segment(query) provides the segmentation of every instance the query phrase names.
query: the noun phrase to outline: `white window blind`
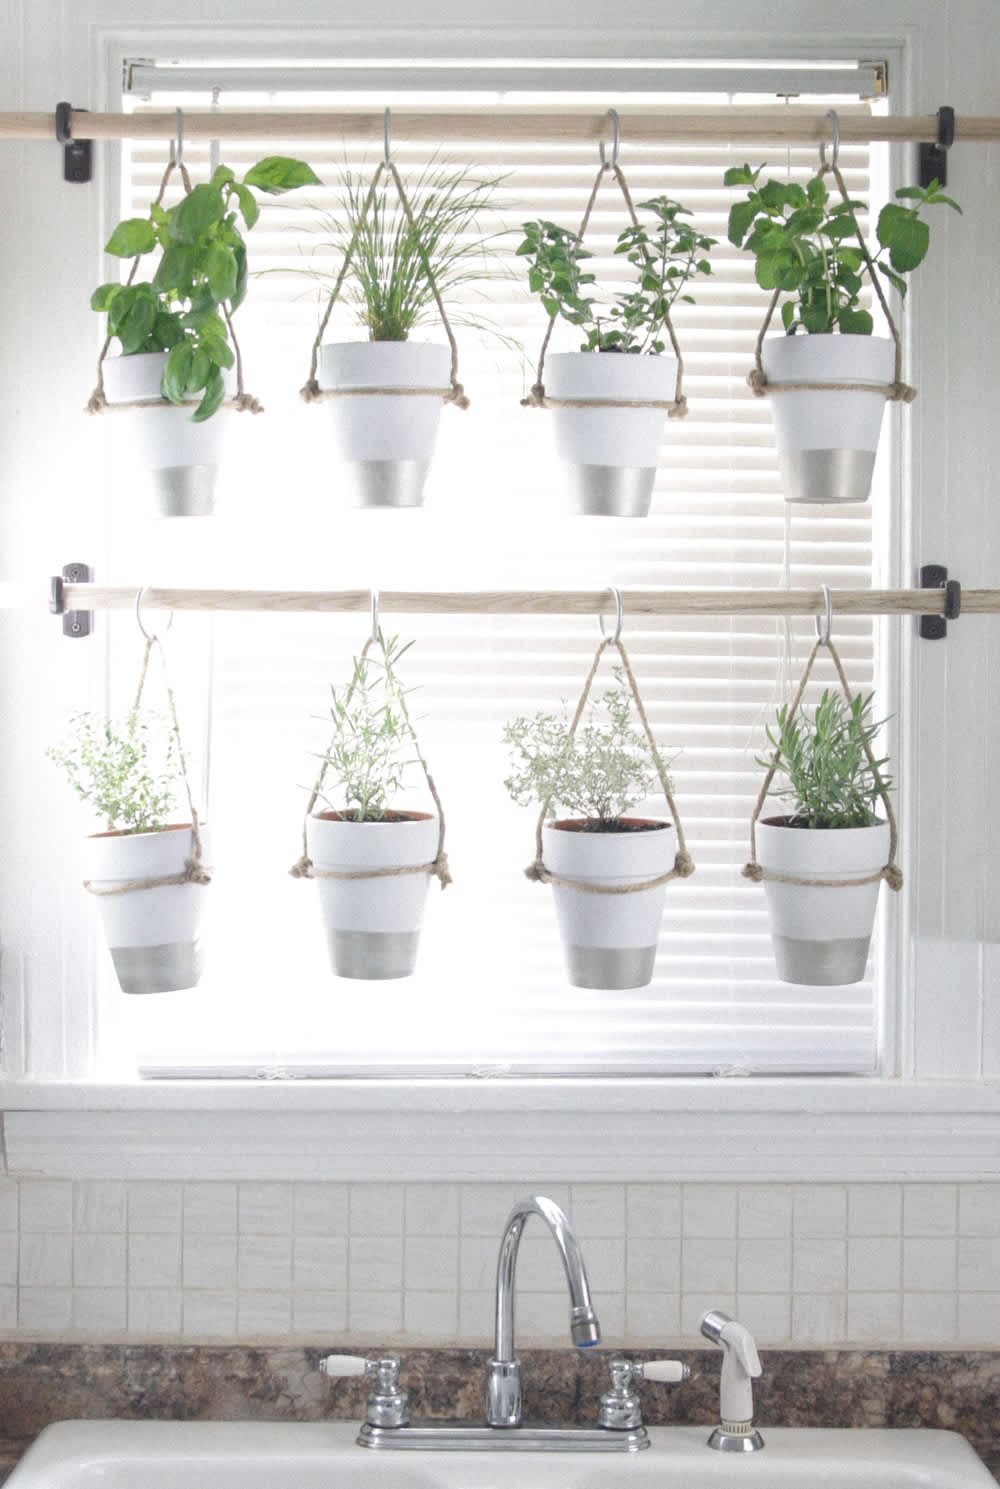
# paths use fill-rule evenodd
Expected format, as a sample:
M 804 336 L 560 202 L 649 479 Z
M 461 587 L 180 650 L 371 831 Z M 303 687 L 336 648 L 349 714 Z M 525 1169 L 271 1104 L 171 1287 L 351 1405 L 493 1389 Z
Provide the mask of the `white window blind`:
M 178 615 L 167 641 L 171 669 L 204 771 L 214 867 L 207 973 L 196 991 L 128 1000 L 108 982 L 101 993 L 103 1068 L 152 1074 L 295 1075 L 465 1072 L 473 1074 L 869 1072 L 877 1068 L 878 980 L 830 990 L 793 987 L 775 980 L 762 890 L 741 878 L 767 720 L 800 668 L 814 636 L 811 622 L 683 617 L 661 621 L 627 618 L 624 635 L 656 734 L 668 756 L 696 875 L 669 885 L 654 982 L 644 990 L 598 993 L 567 985 L 549 890 L 523 878 L 534 849 L 534 813 L 506 799 L 501 726 L 518 713 L 577 699 L 599 636 L 597 619 L 385 616 L 385 630 L 415 641 L 404 670 L 422 743 L 444 802 L 454 883 L 444 894 L 432 883 L 416 977 L 386 984 L 337 980 L 329 970 L 314 885 L 290 879 L 331 681 L 344 682 L 368 629 L 364 617 Z M 268 202 L 249 240 L 254 282 L 238 323 L 248 386 L 268 407 L 261 420 L 242 416 L 217 516 L 209 522 L 131 522 L 121 471 L 107 558 L 112 582 L 262 587 L 423 589 L 661 587 L 869 587 L 880 572 L 872 507 L 789 508 L 780 495 L 768 402 L 751 397 L 744 383 L 765 306 L 750 260 L 726 243 L 726 167 L 746 160 L 803 180 L 816 169 L 815 150 L 715 145 L 653 146 L 630 142 L 624 123 L 621 158 L 636 203 L 663 192 L 692 206 L 699 229 L 718 238 L 713 275 L 676 314 L 690 415 L 666 425 L 651 516 L 639 521 L 567 516 L 547 413 L 522 408 L 546 323 L 513 254 L 521 222 L 540 216 L 577 226 L 598 164 L 591 144 L 451 143 L 437 157 L 501 176 L 495 224 L 508 268 L 464 309 L 492 317 L 525 353 L 457 327 L 469 412 L 446 408 L 424 511 L 352 511 L 338 485 L 325 409 L 299 403 L 321 299 L 309 278 L 268 271 L 295 266 L 331 272 L 339 266 L 316 222 L 334 207 L 341 169 L 373 169 L 378 155 L 349 141 L 222 143 L 220 158 L 239 172 L 268 152 L 303 155 L 327 185 Z M 221 93 L 221 107 L 338 106 L 306 72 Z M 141 211 L 157 189 L 165 149 L 139 141 L 123 147 L 123 216 Z M 876 681 L 876 629 L 866 619 L 836 619 L 835 638 L 855 686 L 868 692 Z M 620 273 L 609 251 L 625 220 L 620 196 L 604 186 L 587 235 L 599 280 Z M 881 186 L 879 148 L 848 145 L 840 161 L 851 195 L 868 200 Z M 180 89 L 145 77 L 133 107 L 206 106 L 209 93 L 179 71 Z M 112 621 L 112 687 L 128 700 L 140 642 L 125 618 Z M 693 101 L 767 103 L 744 77 Z M 393 155 L 404 176 L 416 175 L 434 149 L 398 140 Z M 184 157 L 196 180 L 209 170 L 209 146 L 189 141 Z M 870 107 L 837 93 L 811 99 L 809 109 Z M 338 308 L 328 339 L 363 334 Z M 552 349 L 579 344 L 561 326 Z M 875 502 L 888 500 L 880 464 Z

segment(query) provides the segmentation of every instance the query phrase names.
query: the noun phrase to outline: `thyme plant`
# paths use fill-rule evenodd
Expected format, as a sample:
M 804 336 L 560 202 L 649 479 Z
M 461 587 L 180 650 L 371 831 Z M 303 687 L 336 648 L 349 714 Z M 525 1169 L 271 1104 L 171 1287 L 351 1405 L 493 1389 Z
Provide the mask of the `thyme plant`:
M 787 778 L 787 786 L 771 789 L 771 794 L 792 799 L 793 808 L 789 825 L 812 828 L 845 828 L 873 826 L 880 820 L 875 807 L 882 795 L 875 772 L 864 747 L 872 744 L 882 724 L 869 721 L 873 695 L 853 697 L 849 706 L 841 692 L 826 690 L 816 706 L 811 724 L 798 713 L 791 715 L 788 704 L 777 711 L 776 726 L 767 727 L 767 738 L 774 754 L 768 759 L 758 758 L 758 763 L 769 768 L 776 760 L 778 770 Z M 886 757 L 874 761 L 879 773 L 888 762 Z M 881 775 L 886 790 L 891 784 L 889 777 Z
M 131 834 L 164 830 L 175 804 L 176 788 L 181 779 L 180 762 L 173 730 L 158 714 L 135 708 L 119 721 L 94 713 L 78 712 L 71 715 L 69 732 L 63 744 L 48 748 L 47 756 L 64 771 L 69 785 L 106 823 L 108 831 Z
M 648 739 L 632 722 L 630 696 L 621 668 L 615 668 L 616 684 L 595 701 L 574 735 L 570 735 L 570 719 L 564 707 L 562 714 L 542 713 L 513 720 L 504 727 L 502 739 L 510 750 L 512 769 L 504 784 L 512 799 L 520 805 L 548 804 L 550 816 L 555 816 L 556 804 L 587 819 L 589 831 L 610 831 L 620 827 L 625 814 L 659 785 Z
M 223 370 L 234 365 L 230 319 L 245 297 L 247 286 L 247 249 L 236 217 L 241 216 L 247 231 L 258 221 L 260 209 L 253 190 L 276 196 L 306 184 L 321 184 L 306 162 L 276 155 L 257 162 L 239 182 L 230 168 L 220 164 L 209 183 L 199 184 L 170 209 L 153 202 L 146 217 L 126 219 L 115 228 L 104 251 L 127 260 L 159 250 L 162 254 L 151 279 L 125 284 L 114 282 L 100 285 L 91 298 L 91 308 L 107 315 L 108 334 L 119 339 L 124 355 L 168 351 L 161 389 L 163 396 L 177 405 L 197 396 L 201 399 L 191 418 L 198 423 L 214 415 L 224 398 Z
M 581 350 L 656 353 L 664 351 L 663 326 L 675 302 L 694 303 L 692 295 L 681 292 L 693 277 L 712 273 L 707 255 L 716 242 L 679 219 L 691 214 L 687 208 L 663 195 L 641 203 L 638 210 L 649 213 L 652 222 L 629 225 L 617 238 L 614 253 L 624 255 L 637 272 L 632 287 L 621 292 L 603 314 L 588 291 L 597 276 L 580 268 L 583 261 L 593 257 L 578 234 L 546 220 L 523 223 L 524 238 L 516 253 L 528 259 L 528 287 L 539 296 L 549 317 L 559 316 L 586 332 Z
M 332 239 L 340 258 L 356 238 L 348 284 L 360 319 L 373 341 L 404 341 L 415 328 L 438 314 L 426 266 L 430 266 L 440 299 L 447 303 L 476 283 L 496 279 L 502 272 L 491 259 L 488 247 L 492 235 L 483 233 L 479 223 L 504 177 L 477 176 L 463 168 L 431 163 L 417 178 L 403 182 L 413 218 L 411 225 L 392 180 L 383 176 L 365 212 L 371 181 L 346 169 L 342 174 L 343 202 L 340 212 L 326 217 L 321 230 Z M 487 322 L 465 311 L 455 322 L 489 330 Z M 336 275 L 307 273 L 331 287 Z
M 405 694 L 396 670 L 400 660 L 413 643 L 400 644 L 398 638 L 386 639 L 380 629 L 377 640 L 378 651 L 355 659 L 351 681 L 343 688 L 331 687 L 330 718 L 334 728 L 329 747 L 319 757 L 326 768 L 323 780 L 317 784 L 317 794 L 328 808 L 343 818 L 357 822 L 390 820 L 393 815 L 389 803 L 401 791 L 408 768 L 417 761 L 413 737 L 405 716 L 403 701 Z M 327 774 L 332 780 L 330 788 L 326 784 Z M 339 799 L 332 799 L 336 787 Z
M 747 198 L 732 205 L 727 232 L 730 242 L 756 255 L 755 275 L 762 289 L 787 291 L 794 297 L 782 303 L 781 314 L 786 332 L 872 334 L 873 316 L 859 304 L 865 260 L 859 244 L 857 212 L 866 210 L 864 202 L 832 198 L 823 177 L 818 175 L 804 185 L 771 179 L 759 185 L 763 165 L 754 171 L 747 164 L 726 171 L 725 185 L 749 187 Z M 929 247 L 929 227 L 920 215 L 923 208 L 943 204 L 962 212 L 957 203 L 940 191 L 937 180 L 926 187 L 902 187 L 895 193 L 897 200 L 884 204 L 876 223 L 877 251 L 871 255 L 873 265 L 904 298 L 908 287 L 904 277 L 923 262 Z

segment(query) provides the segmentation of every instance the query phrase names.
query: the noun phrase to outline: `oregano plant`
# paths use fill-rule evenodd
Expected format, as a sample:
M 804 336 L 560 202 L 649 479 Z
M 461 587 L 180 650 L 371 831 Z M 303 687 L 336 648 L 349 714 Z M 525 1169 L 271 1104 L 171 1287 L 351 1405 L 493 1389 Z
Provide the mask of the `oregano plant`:
M 173 404 L 199 399 L 192 417 L 197 423 L 214 415 L 224 398 L 223 370 L 232 367 L 235 357 L 231 339 L 231 317 L 245 297 L 248 283 L 247 252 L 243 231 L 254 227 L 261 210 L 254 191 L 276 196 L 304 185 L 321 183 L 307 163 L 284 156 L 270 156 L 254 164 L 240 181 L 229 167 L 220 164 L 209 183 L 198 184 L 171 208 L 154 201 L 146 217 L 129 218 L 118 224 L 106 245 L 106 252 L 125 260 L 157 252 L 161 255 L 152 277 L 127 284 L 112 282 L 100 285 L 91 298 L 91 308 L 107 315 L 108 335 L 119 340 L 123 354 L 168 352 L 160 391 Z
M 788 292 L 791 297 L 782 304 L 781 313 L 785 332 L 872 334 L 874 322 L 870 312 L 859 305 L 866 259 L 860 244 L 857 213 L 866 211 L 865 203 L 832 195 L 821 172 L 804 185 L 773 179 L 760 183 L 763 166 L 755 170 L 747 164 L 726 171 L 725 185 L 748 187 L 747 197 L 731 206 L 728 224 L 729 242 L 754 254 L 756 280 L 764 290 Z M 926 188 L 902 186 L 881 210 L 876 223 L 877 250 L 868 254 L 874 267 L 904 298 L 908 289 L 905 275 L 917 268 L 927 255 L 930 239 L 929 227 L 921 214 L 925 208 L 944 204 L 958 212 L 962 209 L 933 182 Z
M 504 784 L 512 799 L 520 805 L 548 805 L 549 814 L 554 817 L 557 805 L 588 820 L 588 831 L 611 831 L 619 827 L 623 818 L 641 800 L 659 787 L 659 778 L 647 738 L 633 723 L 630 696 L 621 667 L 615 669 L 616 683 L 592 703 L 588 714 L 572 734 L 567 709 L 559 713 L 542 712 L 517 718 L 504 726 L 502 739 L 510 751 L 511 771 Z
M 636 272 L 632 284 L 602 310 L 589 290 L 597 277 L 580 266 L 592 256 L 579 234 L 546 220 L 523 223 L 524 238 L 516 253 L 528 259 L 529 289 L 539 296 L 546 312 L 582 329 L 586 335 L 580 350 L 657 353 L 665 350 L 664 326 L 675 302 L 695 303 L 685 287 L 695 276 L 711 274 L 708 254 L 717 241 L 700 233 L 682 219 L 691 215 L 689 209 L 664 195 L 639 203 L 638 212 L 647 212 L 649 220 L 627 225 L 616 240 L 614 254 L 625 256 Z

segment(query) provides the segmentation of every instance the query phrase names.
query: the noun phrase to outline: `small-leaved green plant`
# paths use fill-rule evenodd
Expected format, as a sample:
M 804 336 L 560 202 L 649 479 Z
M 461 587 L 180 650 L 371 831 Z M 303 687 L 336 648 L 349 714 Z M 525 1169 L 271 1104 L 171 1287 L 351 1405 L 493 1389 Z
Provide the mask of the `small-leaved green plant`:
M 164 830 L 175 805 L 176 791 L 182 776 L 173 728 L 157 714 L 135 708 L 119 721 L 96 713 L 78 712 L 71 716 L 69 733 L 63 744 L 48 748 L 47 756 L 64 771 L 69 785 L 105 822 L 108 831 L 128 834 Z
M 197 396 L 200 400 L 191 418 L 199 423 L 214 414 L 224 399 L 223 370 L 234 365 L 229 319 L 245 298 L 248 277 L 246 245 L 237 219 L 239 215 L 248 231 L 258 220 L 260 209 L 253 190 L 276 196 L 306 184 L 321 184 L 306 162 L 274 155 L 257 162 L 239 182 L 230 168 L 220 164 L 210 182 L 197 185 L 172 208 L 152 203 L 147 217 L 127 219 L 118 224 L 106 245 L 106 252 L 126 260 L 161 250 L 161 256 L 151 279 L 125 284 L 105 283 L 92 293 L 91 308 L 108 316 L 108 334 L 119 339 L 124 355 L 168 351 L 161 389 L 163 396 L 177 405 Z
M 393 181 L 383 176 L 368 203 L 371 181 L 346 169 L 342 174 L 342 207 L 323 221 L 321 230 L 342 259 L 354 241 L 347 285 L 360 319 L 372 341 L 404 341 L 416 327 L 437 316 L 434 285 L 443 304 L 465 295 L 473 284 L 502 277 L 503 271 L 489 253 L 492 236 L 479 225 L 504 177 L 479 176 L 464 168 L 433 162 L 417 178 L 403 181 L 413 220 L 408 218 Z M 464 308 L 455 318 L 456 323 L 492 331 L 490 324 Z M 332 288 L 337 276 L 304 270 L 312 277 Z M 427 265 L 433 274 L 434 286 L 428 278 Z
M 777 710 L 776 725 L 767 727 L 767 737 L 773 753 L 769 758 L 758 757 L 758 763 L 769 768 L 775 761 L 788 785 L 771 788 L 771 795 L 790 798 L 793 806 L 788 825 L 812 828 L 849 828 L 874 826 L 880 819 L 875 808 L 883 793 L 864 745 L 870 748 L 882 724 L 869 720 L 873 696 L 855 695 L 849 704 L 840 692 L 826 690 L 815 707 L 811 723 L 785 705 Z M 891 780 L 882 772 L 888 757 L 874 759 L 884 787 L 888 790 Z
M 621 292 L 603 312 L 588 291 L 597 276 L 581 268 L 582 261 L 593 257 L 578 234 L 544 219 L 522 224 L 525 236 L 516 253 L 528 259 L 528 287 L 539 296 L 549 317 L 559 316 L 586 333 L 581 350 L 658 353 L 665 349 L 664 324 L 675 302 L 693 303 L 693 296 L 682 291 L 694 276 L 712 273 L 707 255 L 717 241 L 697 232 L 684 219 L 691 210 L 663 195 L 640 204 L 638 210 L 649 214 L 652 221 L 629 225 L 617 238 L 614 253 L 625 256 L 637 272 L 631 288 Z
M 404 692 L 396 668 L 412 642 L 401 644 L 397 638 L 386 638 L 378 631 L 377 650 L 355 659 L 351 681 L 344 688 L 331 687 L 330 717 L 334 730 L 326 751 L 319 756 L 325 767 L 324 779 L 317 786 L 317 794 L 329 810 L 352 822 L 383 821 L 392 817 L 391 802 L 402 789 L 408 768 L 417 761 L 414 739 L 403 709 Z
M 556 816 L 556 804 L 586 819 L 591 831 L 615 831 L 628 812 L 659 785 L 647 737 L 632 723 L 630 697 L 621 669 L 615 668 L 616 684 L 595 701 L 574 735 L 570 733 L 570 720 L 565 707 L 561 714 L 543 713 L 515 719 L 503 727 L 503 740 L 510 750 L 512 769 L 504 784 L 512 799 L 520 805 L 548 805 L 550 816 Z
M 859 305 L 865 261 L 859 242 L 858 212 L 866 210 L 863 202 L 832 197 L 821 174 L 804 185 L 772 179 L 760 184 L 762 166 L 754 170 L 747 164 L 726 171 L 725 185 L 749 187 L 747 198 L 732 205 L 727 232 L 730 242 L 754 254 L 756 278 L 762 289 L 786 291 L 794 297 L 782 303 L 781 311 L 785 332 L 872 334 L 872 314 Z M 926 188 L 902 187 L 895 193 L 897 200 L 884 204 L 876 223 L 877 251 L 870 255 L 873 265 L 903 297 L 908 287 L 904 276 L 922 263 L 929 248 L 929 227 L 920 214 L 925 207 L 944 204 L 959 212 L 961 208 L 933 182 Z

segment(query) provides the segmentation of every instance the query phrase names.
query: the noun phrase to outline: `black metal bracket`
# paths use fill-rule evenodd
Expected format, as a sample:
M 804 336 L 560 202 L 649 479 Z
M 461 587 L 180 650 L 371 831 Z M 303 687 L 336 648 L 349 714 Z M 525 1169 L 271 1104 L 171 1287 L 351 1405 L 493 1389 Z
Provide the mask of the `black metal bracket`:
M 948 578 L 948 571 L 943 565 L 929 564 L 920 568 L 919 588 L 945 590 L 945 605 L 943 613 L 919 616 L 918 633 L 921 639 L 932 640 L 944 639 L 947 635 L 947 623 L 958 618 L 961 611 L 961 586 L 958 580 Z
M 73 584 L 90 582 L 93 578 L 93 572 L 90 566 L 82 563 L 71 563 L 63 567 L 61 575 L 53 576 L 50 582 L 50 612 L 62 617 L 64 635 L 74 639 L 80 639 L 91 635 L 93 627 L 93 612 L 85 610 L 66 611 L 64 589 L 66 583 Z
M 92 179 L 92 141 L 88 139 L 74 139 L 72 132 L 72 117 L 74 110 L 68 102 L 61 102 L 56 105 L 55 118 L 55 130 L 57 142 L 63 145 L 64 166 L 63 171 L 64 180 L 73 183 L 89 183 Z
M 925 189 L 936 181 L 942 187 L 947 184 L 947 153 L 954 141 L 955 127 L 955 110 L 949 106 L 943 106 L 937 110 L 938 136 L 935 142 L 923 142 L 918 145 L 918 184 Z

